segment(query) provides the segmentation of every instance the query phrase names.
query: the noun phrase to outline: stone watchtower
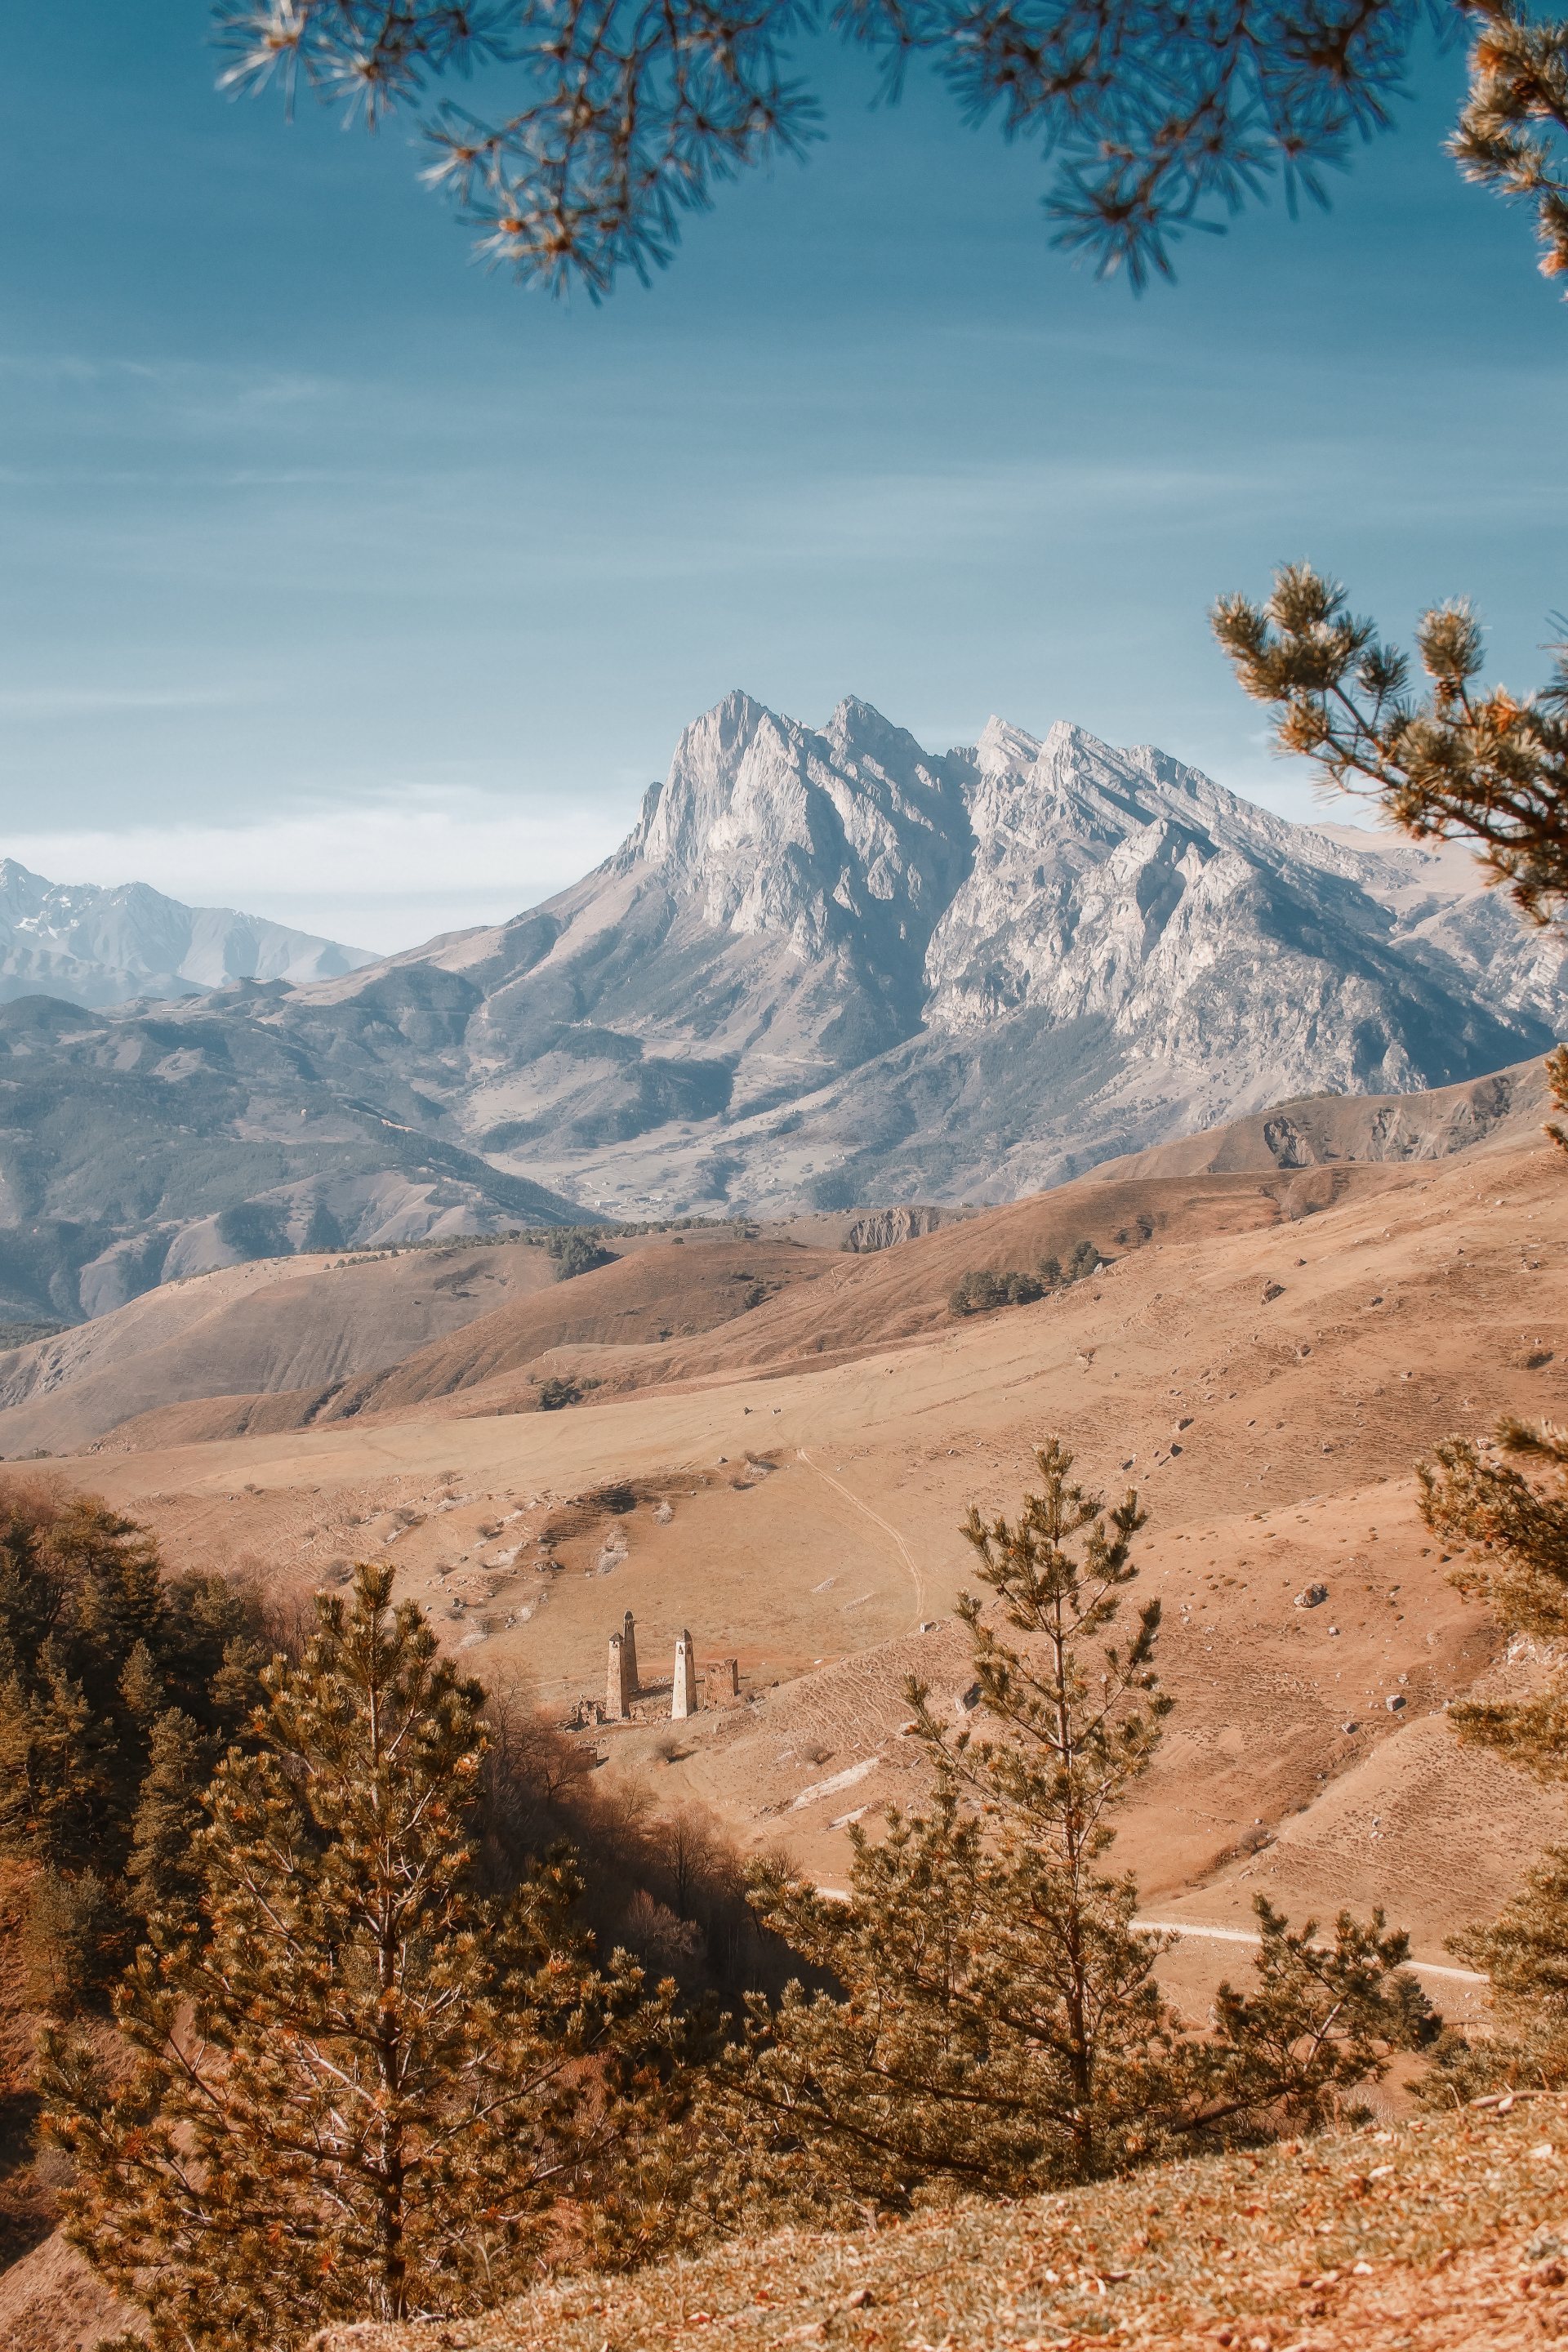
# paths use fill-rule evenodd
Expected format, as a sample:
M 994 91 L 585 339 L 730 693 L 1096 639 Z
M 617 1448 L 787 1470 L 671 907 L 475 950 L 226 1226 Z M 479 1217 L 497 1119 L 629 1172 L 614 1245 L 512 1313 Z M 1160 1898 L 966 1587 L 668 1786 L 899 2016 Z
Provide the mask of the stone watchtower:
M 616 1721 L 625 1720 L 629 1717 L 633 1694 L 633 1684 L 628 1670 L 627 1644 L 624 1634 L 618 1633 L 609 1636 L 605 1706 L 605 1719 Z
M 703 1672 L 704 1703 L 710 1706 L 724 1706 L 736 1703 L 739 1698 L 738 1659 L 731 1657 L 709 1663 Z
M 633 1613 L 628 1610 L 625 1614 L 622 1632 L 610 1635 L 608 1649 L 605 1712 L 608 1720 L 628 1719 L 640 1687 Z
M 679 1720 L 697 1712 L 696 1674 L 692 1641 L 689 1630 L 682 1630 L 677 1640 L 671 1713 L 672 1719 Z

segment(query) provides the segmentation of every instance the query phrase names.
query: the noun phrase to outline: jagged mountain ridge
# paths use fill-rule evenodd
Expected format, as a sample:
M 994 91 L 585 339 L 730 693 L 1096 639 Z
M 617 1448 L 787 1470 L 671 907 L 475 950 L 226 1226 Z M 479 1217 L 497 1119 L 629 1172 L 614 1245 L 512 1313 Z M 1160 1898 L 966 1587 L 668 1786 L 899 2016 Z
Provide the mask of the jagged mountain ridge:
M 837 1206 L 876 1199 L 1007 1197 L 1125 1151 L 1300 1092 L 1402 1090 L 1458 1081 L 1545 1046 L 1564 1005 L 1563 957 L 1480 887 L 1470 861 L 1288 824 L 1147 746 L 1121 752 L 1066 725 L 1039 741 L 993 719 L 976 746 L 932 756 L 863 703 L 845 702 L 821 730 L 807 730 L 735 694 L 689 729 L 623 848 L 583 883 L 526 916 L 401 961 L 443 970 L 475 991 L 447 1101 L 470 1146 L 609 1209 Z
M 1405 1091 L 1460 1082 L 1543 1052 L 1563 1023 L 1568 975 L 1554 934 L 1529 933 L 1462 856 L 1286 823 L 1149 746 L 1119 751 L 1065 723 L 1039 740 L 993 719 L 976 744 L 933 755 L 866 704 L 848 700 L 815 730 L 734 693 L 688 729 L 623 846 L 574 887 L 524 913 L 304 987 L 244 982 L 187 1003 L 74 1016 L 37 1000 L 0 1009 L 0 1286 L 15 1312 L 100 1313 L 164 1278 L 246 1254 L 214 1220 L 252 1203 L 292 1247 L 312 1229 L 319 1202 L 350 1244 L 586 1213 L 638 1218 L 1010 1199 L 1123 1154 L 1302 1095 Z
M 55 884 L 9 858 L 0 859 L 0 1003 L 42 992 L 91 1009 L 142 998 L 162 999 L 198 994 L 242 980 L 300 983 L 339 976 L 374 961 L 372 954 L 229 908 L 188 907 L 139 882 L 111 887 Z

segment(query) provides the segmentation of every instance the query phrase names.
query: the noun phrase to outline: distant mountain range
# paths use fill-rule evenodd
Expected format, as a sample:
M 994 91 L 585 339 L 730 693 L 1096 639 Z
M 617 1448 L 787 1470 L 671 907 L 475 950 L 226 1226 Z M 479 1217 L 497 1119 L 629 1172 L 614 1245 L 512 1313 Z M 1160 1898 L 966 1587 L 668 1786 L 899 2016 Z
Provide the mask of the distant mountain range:
M 1465 1080 L 1547 1050 L 1568 1014 L 1568 969 L 1556 933 L 1527 931 L 1461 851 L 1284 822 L 1151 747 L 1117 750 L 1067 724 L 1038 740 L 994 719 L 976 744 L 933 756 L 864 703 L 847 700 L 816 731 L 735 694 L 690 726 L 623 847 L 576 887 L 511 920 L 301 985 L 245 980 L 179 1003 L 83 1015 L 37 997 L 0 1009 L 0 1312 L 94 1315 L 169 1276 L 263 1252 L 595 1215 L 753 1214 L 934 1201 L 1000 1202 L 1173 1137 L 1306 1094 L 1399 1093 Z
M 242 980 L 279 981 L 296 984 L 341 976 L 374 961 L 370 954 L 230 909 L 187 907 L 138 882 L 110 887 L 51 883 L 8 857 L 0 861 L 0 1003 L 42 992 L 89 1008 L 107 1007 L 139 998 L 167 999 L 197 994 Z

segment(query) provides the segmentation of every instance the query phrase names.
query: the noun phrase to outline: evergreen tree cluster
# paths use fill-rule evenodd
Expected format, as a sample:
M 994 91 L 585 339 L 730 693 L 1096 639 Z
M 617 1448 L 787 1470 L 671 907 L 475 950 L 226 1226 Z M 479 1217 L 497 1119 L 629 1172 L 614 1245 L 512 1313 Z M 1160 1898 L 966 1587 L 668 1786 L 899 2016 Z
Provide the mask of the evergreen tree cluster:
M 569 1227 L 552 1232 L 545 1242 L 546 1252 L 556 1263 L 556 1279 L 565 1280 L 608 1265 L 614 1261 L 616 1254 L 604 1246 L 595 1228 Z
M 94 1500 L 13 1479 L 0 1486 L 0 1852 L 24 1866 L 28 1888 L 23 1957 L 29 1997 L 56 2012 L 94 2000 L 128 1954 L 140 1924 L 160 1905 L 191 1899 L 186 1857 L 197 1792 L 259 1696 L 262 1612 L 257 1600 L 219 1576 L 165 1576 L 154 1545 L 137 1526 Z
M 151 1913 L 145 1941 L 115 1995 L 119 2063 L 79 2038 L 46 2037 L 45 2078 L 55 2137 L 78 2165 L 69 2207 L 78 2238 L 115 2286 L 150 2310 L 153 2344 L 184 2351 L 290 2345 L 327 2321 L 482 2309 L 575 2240 L 582 2255 L 625 2255 L 657 2243 L 662 2191 L 652 2156 L 679 2112 L 671 1986 L 650 1994 L 636 1964 L 617 1951 L 602 1969 L 574 1914 L 582 1882 L 563 1849 L 544 1853 L 509 1893 L 486 1893 L 479 1864 L 485 1737 L 479 1685 L 457 1675 L 416 1605 L 391 1609 L 391 1570 L 361 1569 L 352 1603 L 321 1596 L 316 1633 L 300 1662 L 272 1662 L 255 1741 L 224 1755 L 203 1802 L 200 1921 L 180 1902 Z
M 1093 1242 L 1080 1238 L 1072 1247 L 1065 1263 L 1055 1253 L 1040 1256 L 1036 1272 L 1016 1270 L 1000 1272 L 987 1268 L 968 1269 L 950 1294 L 950 1310 L 962 1317 L 987 1312 L 1002 1307 L 1033 1303 L 1058 1288 L 1070 1286 L 1100 1271 L 1106 1260 Z

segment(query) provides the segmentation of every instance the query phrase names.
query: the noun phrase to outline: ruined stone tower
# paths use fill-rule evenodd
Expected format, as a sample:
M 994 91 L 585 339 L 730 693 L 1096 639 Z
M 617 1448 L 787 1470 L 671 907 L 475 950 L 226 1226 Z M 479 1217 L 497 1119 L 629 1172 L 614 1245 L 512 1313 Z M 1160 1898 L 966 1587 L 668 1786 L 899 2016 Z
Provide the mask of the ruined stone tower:
M 627 1686 L 628 1697 L 635 1698 L 640 1690 L 640 1680 L 636 1644 L 635 1621 L 633 1613 L 629 1609 L 625 1612 L 622 1641 L 623 1666 Z
M 705 1705 L 710 1707 L 722 1706 L 735 1704 L 739 1697 L 738 1659 L 732 1657 L 709 1662 L 704 1669 L 702 1682 Z
M 689 1632 L 683 1629 L 677 1641 L 671 1712 L 672 1719 L 681 1719 L 697 1712 L 696 1677 L 693 1647 Z
M 609 1636 L 605 1707 L 606 1719 L 623 1721 L 629 1716 L 634 1685 L 627 1671 L 627 1646 L 625 1635 L 619 1633 Z

